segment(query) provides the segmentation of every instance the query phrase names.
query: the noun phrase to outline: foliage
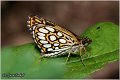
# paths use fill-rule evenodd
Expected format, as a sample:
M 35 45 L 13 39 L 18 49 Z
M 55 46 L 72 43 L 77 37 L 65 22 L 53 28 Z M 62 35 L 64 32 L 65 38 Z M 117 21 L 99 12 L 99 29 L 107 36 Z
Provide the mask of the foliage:
M 88 28 L 80 37 L 87 37 L 91 39 L 92 39 L 92 43 L 85 49 L 87 49 L 87 53 L 82 56 L 83 62 L 85 65 L 85 66 L 81 63 L 80 58 L 81 57 L 72 55 L 71 56 L 70 60 L 67 64 L 65 61 L 67 57 L 65 56 L 63 56 L 55 58 L 43 58 L 41 61 L 40 56 L 40 51 L 37 49 L 35 44 L 33 43 L 22 45 L 20 46 L 3 48 L 2 50 L 1 59 L 2 60 L 1 64 L 2 76 L 3 76 L 3 74 L 9 74 L 24 73 L 23 77 L 10 77 L 7 75 L 7 77 L 2 77 L 3 78 L 28 78 L 26 79 L 32 78 L 36 79 L 41 78 L 63 78 L 83 78 L 87 77 L 92 73 L 103 68 L 105 63 L 116 61 L 119 59 L 119 37 L 119 30 L 118 26 L 113 23 L 109 22 L 102 22 L 104 23 L 99 23 Z

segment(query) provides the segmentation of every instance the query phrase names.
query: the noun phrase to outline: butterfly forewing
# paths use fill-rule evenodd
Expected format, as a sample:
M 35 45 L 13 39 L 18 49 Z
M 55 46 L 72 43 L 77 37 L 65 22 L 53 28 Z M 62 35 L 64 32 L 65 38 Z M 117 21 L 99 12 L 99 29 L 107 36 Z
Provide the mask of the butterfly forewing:
M 65 54 L 65 53 L 69 51 L 69 48 L 70 50 L 72 46 L 79 43 L 79 42 L 75 35 L 71 32 L 66 29 L 61 27 L 56 24 L 46 20 L 42 18 L 38 18 L 37 16 L 33 17 L 30 17 L 28 23 L 29 23 L 28 27 L 29 25 L 30 30 L 32 30 L 32 32 L 33 38 L 38 47 L 42 49 L 41 50 L 43 54 L 42 56 L 48 57 L 52 57 Z

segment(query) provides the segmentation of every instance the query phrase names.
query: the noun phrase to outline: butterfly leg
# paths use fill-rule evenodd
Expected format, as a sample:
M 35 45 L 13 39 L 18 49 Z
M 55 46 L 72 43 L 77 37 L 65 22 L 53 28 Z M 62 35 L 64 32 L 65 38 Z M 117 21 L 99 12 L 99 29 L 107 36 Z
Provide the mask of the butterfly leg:
M 70 55 L 72 51 L 71 52 L 72 47 L 71 47 L 68 52 L 68 56 L 66 60 L 67 63 L 70 59 Z
M 83 65 L 85 66 L 83 62 L 82 56 L 82 52 L 83 48 L 86 53 L 86 50 L 83 44 L 82 45 L 82 40 L 80 46 L 80 52 L 79 50 L 80 54 L 80 59 Z
M 87 52 L 86 54 L 86 49 L 87 48 L 83 47 L 84 53 L 85 54 L 88 56 Z
M 66 60 L 67 63 L 70 59 L 70 56 L 71 52 L 70 53 L 69 51 L 68 56 Z
M 86 55 L 86 49 L 87 48 L 83 47 L 85 53 Z
M 85 66 L 83 62 L 82 53 L 82 49 L 80 49 L 80 59 L 83 65 Z

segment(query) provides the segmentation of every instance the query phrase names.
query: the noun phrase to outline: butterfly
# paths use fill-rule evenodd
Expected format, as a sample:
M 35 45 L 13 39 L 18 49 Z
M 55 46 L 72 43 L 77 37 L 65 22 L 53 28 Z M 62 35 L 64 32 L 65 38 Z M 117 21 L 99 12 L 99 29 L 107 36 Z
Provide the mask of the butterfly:
M 63 55 L 68 54 L 68 56 L 66 60 L 67 61 L 69 60 L 70 56 L 70 54 L 76 54 L 78 51 L 80 56 L 82 55 L 82 51 L 83 49 L 86 53 L 86 51 L 85 47 L 92 42 L 92 40 L 88 38 L 84 38 L 80 39 L 73 33 L 67 29 L 58 25 L 55 23 L 49 21 L 45 19 L 37 17 L 38 16 L 32 16 L 34 17 L 29 17 L 28 24 L 29 30 L 31 30 L 34 41 L 41 50 L 42 53 L 41 54 L 42 57 L 55 57 Z

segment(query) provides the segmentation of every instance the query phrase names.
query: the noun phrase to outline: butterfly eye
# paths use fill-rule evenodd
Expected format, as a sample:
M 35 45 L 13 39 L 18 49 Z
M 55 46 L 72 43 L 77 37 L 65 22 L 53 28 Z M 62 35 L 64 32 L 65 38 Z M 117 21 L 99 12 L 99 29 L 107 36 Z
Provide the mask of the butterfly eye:
M 84 38 L 82 39 L 82 43 L 84 46 L 88 46 L 92 41 L 92 40 L 88 38 Z

